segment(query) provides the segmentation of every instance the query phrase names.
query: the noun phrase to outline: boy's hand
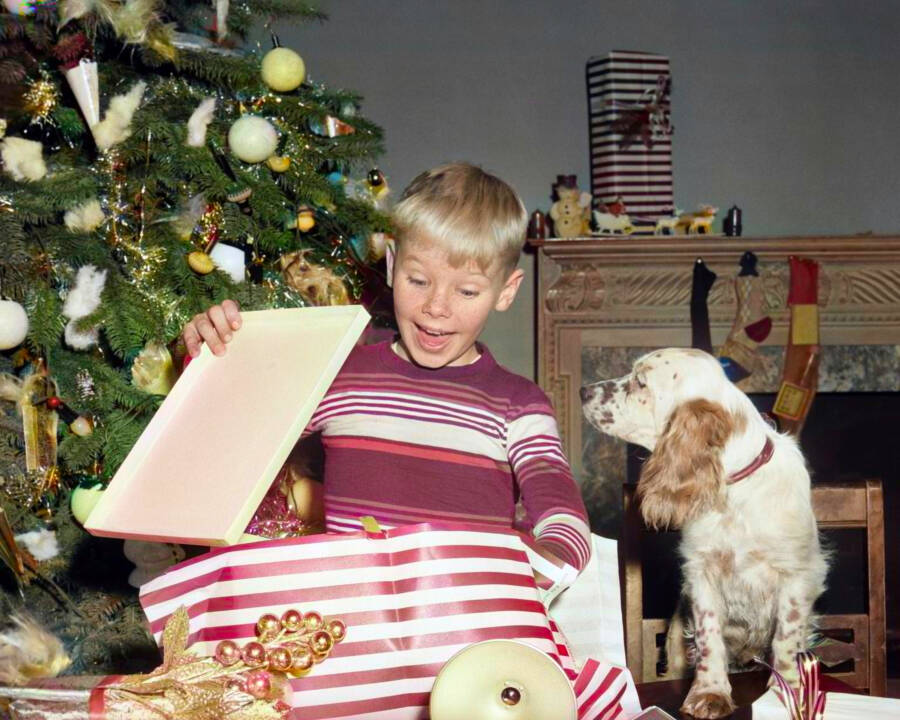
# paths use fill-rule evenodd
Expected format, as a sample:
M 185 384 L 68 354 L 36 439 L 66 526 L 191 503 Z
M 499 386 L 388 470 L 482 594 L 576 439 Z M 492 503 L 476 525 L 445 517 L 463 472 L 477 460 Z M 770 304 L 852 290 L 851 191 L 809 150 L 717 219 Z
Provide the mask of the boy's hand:
M 202 343 L 206 341 L 214 355 L 221 356 L 226 352 L 226 344 L 232 340 L 233 332 L 241 328 L 241 318 L 238 303 L 230 299 L 224 301 L 219 305 L 213 305 L 204 312 L 196 315 L 183 328 L 182 335 L 187 351 L 192 358 L 199 355 Z

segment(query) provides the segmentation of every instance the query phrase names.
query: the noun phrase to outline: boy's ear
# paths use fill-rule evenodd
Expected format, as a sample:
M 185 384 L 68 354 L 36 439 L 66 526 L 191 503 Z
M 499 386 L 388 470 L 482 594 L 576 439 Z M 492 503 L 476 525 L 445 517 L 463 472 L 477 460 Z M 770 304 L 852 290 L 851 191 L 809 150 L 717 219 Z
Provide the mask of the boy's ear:
M 386 282 L 389 287 L 393 287 L 393 273 L 396 254 L 396 247 L 394 238 L 389 237 L 386 242 L 386 251 L 385 255 L 386 267 Z
M 515 268 L 506 280 L 495 304 L 495 310 L 503 312 L 510 307 L 524 278 L 524 271 L 520 268 Z

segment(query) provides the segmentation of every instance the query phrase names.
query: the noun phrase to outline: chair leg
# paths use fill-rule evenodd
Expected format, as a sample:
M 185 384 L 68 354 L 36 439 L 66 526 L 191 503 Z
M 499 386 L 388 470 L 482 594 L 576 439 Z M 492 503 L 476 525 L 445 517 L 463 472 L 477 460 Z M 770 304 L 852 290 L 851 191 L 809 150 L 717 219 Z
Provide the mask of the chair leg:
M 642 574 L 640 544 L 641 521 L 632 487 L 626 485 L 623 489 L 623 546 L 624 585 L 622 594 L 624 606 L 626 654 L 628 668 L 637 682 L 643 679 L 642 623 L 643 619 L 642 590 Z
M 885 582 L 883 490 L 881 480 L 868 480 L 866 484 L 867 516 L 868 591 L 869 603 L 869 693 L 874 696 L 884 696 L 886 689 L 886 597 Z

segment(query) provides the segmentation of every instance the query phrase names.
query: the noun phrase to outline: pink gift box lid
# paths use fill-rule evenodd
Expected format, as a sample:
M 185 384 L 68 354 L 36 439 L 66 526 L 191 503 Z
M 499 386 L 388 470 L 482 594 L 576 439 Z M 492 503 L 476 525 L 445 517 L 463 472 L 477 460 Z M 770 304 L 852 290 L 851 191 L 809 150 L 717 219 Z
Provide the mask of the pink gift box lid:
M 128 455 L 86 521 L 85 528 L 94 535 L 212 546 L 240 543 L 247 524 L 370 318 L 360 305 L 244 312 L 241 326 L 222 357 L 214 356 L 205 344 L 197 358 L 188 365 Z

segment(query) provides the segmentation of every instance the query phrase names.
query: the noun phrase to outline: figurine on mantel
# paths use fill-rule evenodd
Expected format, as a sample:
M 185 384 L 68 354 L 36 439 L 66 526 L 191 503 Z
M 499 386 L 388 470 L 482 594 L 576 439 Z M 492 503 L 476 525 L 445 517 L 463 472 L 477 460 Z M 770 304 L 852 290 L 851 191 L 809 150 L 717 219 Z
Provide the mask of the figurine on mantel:
M 593 235 L 631 234 L 635 230 L 622 197 L 620 196 L 612 202 L 603 205 L 597 210 L 593 211 Z
M 654 234 L 660 235 L 675 234 L 710 234 L 718 208 L 707 204 L 700 204 L 697 211 L 692 213 L 684 213 L 675 209 L 672 216 L 661 218 L 657 221 Z
M 572 180 L 567 183 L 557 183 L 554 188 L 556 199 L 550 210 L 550 215 L 554 223 L 554 232 L 557 237 L 576 237 L 588 234 L 589 230 L 591 195 L 580 191 L 574 184 L 574 176 L 568 176 Z

